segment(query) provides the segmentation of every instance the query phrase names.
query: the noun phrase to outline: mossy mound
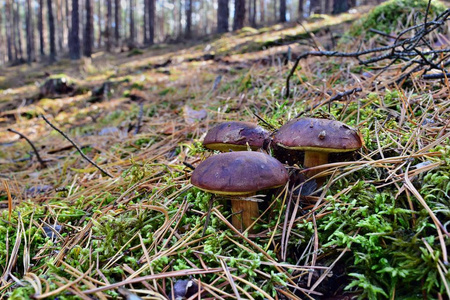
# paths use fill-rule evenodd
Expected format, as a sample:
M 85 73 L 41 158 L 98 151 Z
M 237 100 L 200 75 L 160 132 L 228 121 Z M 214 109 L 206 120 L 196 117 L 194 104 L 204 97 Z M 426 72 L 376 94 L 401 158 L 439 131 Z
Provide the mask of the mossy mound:
M 40 98 L 57 98 L 63 95 L 69 94 L 73 93 L 76 89 L 76 84 L 74 80 L 64 74 L 56 74 L 48 77 L 40 86 Z
M 425 16 L 428 4 L 428 0 L 390 0 L 376 7 L 363 18 L 352 26 L 349 31 L 350 36 L 359 36 L 366 32 L 369 37 L 375 34 L 367 31 L 370 29 L 375 29 L 387 33 L 412 26 L 421 23 L 425 20 Z M 446 10 L 446 6 L 440 1 L 432 0 L 428 14 L 428 20 L 431 20 Z

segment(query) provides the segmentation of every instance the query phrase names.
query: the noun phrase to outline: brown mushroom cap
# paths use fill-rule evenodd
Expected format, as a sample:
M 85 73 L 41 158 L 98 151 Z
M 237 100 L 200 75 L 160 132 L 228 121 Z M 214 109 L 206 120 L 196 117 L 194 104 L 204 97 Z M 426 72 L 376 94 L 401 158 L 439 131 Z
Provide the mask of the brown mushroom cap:
M 231 150 L 236 151 L 243 151 L 247 150 L 247 143 L 251 149 L 255 150 L 262 147 L 265 139 L 267 138 L 269 134 L 266 130 L 254 123 L 237 121 L 226 122 L 221 123 L 210 129 L 204 139 L 203 144 L 206 148 L 226 152 Z
M 230 195 L 248 195 L 260 190 L 274 188 L 284 185 L 288 179 L 288 173 L 283 165 L 276 159 L 264 153 L 250 152 L 231 152 L 218 154 L 210 157 L 198 165 L 192 174 L 191 183 L 195 186 L 205 191 L 217 194 Z
M 345 152 L 357 150 L 362 146 L 362 140 L 357 130 L 341 122 L 332 120 L 311 118 L 293 119 L 280 128 L 273 138 L 273 142 L 284 148 L 297 150 L 325 152 L 329 153 L 334 152 Z

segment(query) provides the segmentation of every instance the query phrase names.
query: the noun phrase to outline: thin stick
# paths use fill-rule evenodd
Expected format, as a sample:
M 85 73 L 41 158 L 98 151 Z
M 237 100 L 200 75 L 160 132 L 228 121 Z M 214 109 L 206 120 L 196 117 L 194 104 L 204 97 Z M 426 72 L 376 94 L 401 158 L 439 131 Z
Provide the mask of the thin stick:
M 384 32 L 373 28 L 371 28 L 370 27 L 369 32 L 375 33 L 389 38 L 397 39 L 397 37 Z
M 38 150 L 37 149 L 31 141 L 26 136 L 19 132 L 13 129 L 9 128 L 7 130 L 14 133 L 18 135 L 22 138 L 24 139 L 29 143 L 33 150 L 36 155 L 37 158 L 42 168 L 45 168 L 46 166 L 45 162 L 44 162 L 39 154 Z
M 140 106 L 137 123 L 135 131 L 134 135 L 135 134 L 136 136 L 139 132 L 141 128 L 142 121 L 143 115 L 143 103 L 141 100 L 140 105 Z
M 257 113 L 253 112 L 253 115 L 256 117 L 267 126 L 271 128 L 273 130 L 277 130 L 277 128 L 276 128 L 265 120 L 260 116 Z
M 84 154 L 78 145 L 72 140 L 63 132 L 55 126 L 43 115 L 41 115 L 44 120 L 48 124 L 55 130 L 58 132 L 65 138 L 75 147 L 82 157 L 94 166 L 103 173 L 109 177 L 113 178 L 113 176 L 99 166 Z

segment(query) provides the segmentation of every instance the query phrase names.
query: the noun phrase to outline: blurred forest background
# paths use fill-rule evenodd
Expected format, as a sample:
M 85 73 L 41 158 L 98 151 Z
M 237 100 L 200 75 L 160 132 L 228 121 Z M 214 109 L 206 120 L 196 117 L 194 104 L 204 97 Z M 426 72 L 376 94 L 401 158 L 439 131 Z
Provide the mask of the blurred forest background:
M 14 65 L 39 61 L 53 62 L 59 57 L 68 57 L 79 60 L 83 56 L 90 57 L 94 51 L 99 49 L 111 52 L 122 51 L 164 43 L 175 43 L 219 33 L 240 29 L 247 25 L 256 28 L 278 23 L 298 21 L 313 14 L 336 14 L 365 5 L 375 5 L 385 1 L 378 0 L 197 0 L 1 0 L 0 5 L 0 65 Z

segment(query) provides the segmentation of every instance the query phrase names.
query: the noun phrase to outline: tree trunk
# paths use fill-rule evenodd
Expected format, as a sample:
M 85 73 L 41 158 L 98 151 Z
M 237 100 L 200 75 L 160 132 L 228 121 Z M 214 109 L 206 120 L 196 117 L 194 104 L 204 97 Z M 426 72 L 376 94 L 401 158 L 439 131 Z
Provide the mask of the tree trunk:
M 149 4 L 149 0 L 144 0 L 144 4 L 143 21 L 143 35 L 144 45 L 147 45 L 148 43 L 148 18 Z
M 218 0 L 217 21 L 217 32 L 219 33 L 228 32 L 229 28 L 229 0 Z
M 210 8 L 209 6 L 210 2 L 206 1 L 201 3 L 203 3 L 203 15 L 204 21 L 203 32 L 205 36 L 210 32 L 210 27 L 209 23 L 210 19 L 209 16 L 210 12 Z
M 61 22 L 59 25 L 61 33 L 62 47 L 61 51 L 65 48 L 66 42 L 67 41 L 66 34 L 67 34 L 66 27 L 66 22 L 67 16 L 65 13 L 65 0 L 60 0 L 60 8 Z
M 186 0 L 186 4 L 185 2 L 186 8 L 186 25 L 185 36 L 186 38 L 190 38 L 192 33 L 192 4 L 193 0 Z M 244 1 L 246 0 L 242 0 Z
M 21 27 L 20 9 L 21 5 L 19 5 L 18 0 L 16 1 L 18 2 L 13 2 L 13 10 L 14 32 L 16 52 L 16 60 L 23 60 L 22 39 L 22 30 L 21 32 L 22 25 Z
M 253 1 L 253 7 L 252 5 L 253 10 L 252 14 L 253 18 L 253 22 L 252 26 L 255 27 L 256 27 L 257 23 L 256 21 L 257 11 L 257 1 L 255 0 L 251 0 L 249 1 Z
M 32 64 L 31 63 L 34 59 L 34 53 L 35 49 L 34 44 L 34 35 L 33 14 L 33 9 L 31 4 L 31 0 L 27 0 L 26 3 L 27 4 L 26 11 L 26 29 L 27 51 L 27 60 L 28 64 Z
M 91 57 L 92 53 L 93 35 L 93 12 L 92 1 L 90 0 L 85 0 L 86 19 L 84 31 L 84 36 L 83 40 L 84 46 L 83 48 L 84 56 L 89 57 Z
M 3 23 L 3 17 L 1 11 L 1 7 L 0 9 L 0 64 L 3 64 L 5 62 L 4 59 L 4 46 L 3 31 L 2 27 Z
M 56 55 L 55 36 L 55 29 L 53 11 L 52 4 L 52 0 L 47 0 L 48 12 L 49 32 L 49 36 L 50 54 L 49 52 L 50 57 L 50 61 L 54 61 L 56 59 Z
M 12 16 L 12 37 L 14 53 L 14 61 L 16 61 L 17 62 L 19 57 L 19 53 L 17 42 L 17 16 L 15 6 L 15 2 L 16 1 L 12 0 L 12 12 L 11 10 Z
M 319 0 L 310 0 L 309 16 L 310 15 L 315 13 L 317 14 L 321 13 L 321 1 Z M 334 1 L 338 1 L 340 0 L 336 0 Z
M 45 47 L 43 23 L 43 16 L 44 2 L 43 0 L 39 0 L 38 22 L 39 40 L 40 48 L 40 52 L 41 56 L 44 56 L 45 54 Z
M 5 5 L 5 27 L 7 43 L 7 47 L 8 61 L 13 61 L 13 54 L 12 35 L 12 30 L 11 11 L 11 0 L 6 0 Z
M 98 0 L 97 13 L 98 23 L 98 42 L 97 45 L 99 49 L 102 45 L 102 39 L 103 35 L 102 26 L 102 9 L 101 0 Z
M 71 32 L 70 24 L 71 20 L 71 15 L 69 3 L 69 0 L 65 0 L 65 21 L 66 31 L 65 29 L 67 40 L 67 44 L 70 50 L 70 44 L 71 36 L 70 38 Z
M 149 29 L 148 36 L 148 41 L 150 45 L 154 44 L 155 32 L 155 0 L 147 0 L 149 1 L 148 20 L 148 31 Z
M 333 14 L 337 14 L 342 13 L 348 11 L 350 7 L 349 2 L 348 0 L 334 0 L 333 6 L 333 10 L 332 12 Z
M 298 9 L 298 18 L 299 20 L 303 19 L 304 11 L 304 0 L 299 0 Z
M 324 7 L 324 11 L 322 11 L 326 14 L 330 14 L 332 11 L 332 6 L 331 8 L 332 0 L 325 0 Z
M 277 1 L 275 0 L 273 0 L 273 12 L 274 22 L 275 24 L 278 20 L 277 15 L 278 10 L 277 12 Z
M 266 9 L 265 4 L 265 0 L 260 0 L 260 23 L 265 23 L 265 13 Z
M 252 23 L 253 19 L 252 21 L 252 12 L 253 14 L 252 5 L 252 0 L 248 0 L 247 4 L 248 10 L 248 21 L 251 27 L 252 25 L 253 27 Z
M 280 0 L 280 4 L 279 8 L 280 14 L 279 18 L 279 22 L 286 22 L 286 0 Z
M 61 26 L 62 23 L 63 25 L 62 12 L 62 0 L 56 0 L 56 12 L 57 24 L 58 24 L 57 28 L 58 44 L 58 48 L 60 52 L 63 50 L 63 40 L 64 40 L 63 36 L 63 32 L 64 26 Z
M 248 3 L 249 10 L 248 8 L 249 16 L 249 22 L 252 27 L 256 27 L 256 0 L 249 0 Z
M 183 30 L 182 29 L 182 19 L 183 13 L 182 4 L 182 0 L 179 0 L 179 5 L 178 10 L 179 8 L 178 19 L 178 37 L 181 37 L 182 35 Z M 148 1 L 152 1 L 154 0 L 150 0 Z
M 73 61 L 74 60 L 80 59 L 80 48 L 79 27 L 79 5 L 78 0 L 72 0 L 72 16 L 71 18 L 72 20 L 70 38 L 70 51 L 69 49 L 70 57 Z
M 178 19 L 178 11 L 176 8 L 176 6 L 177 0 L 172 0 L 173 7 L 172 12 L 172 18 L 170 22 L 171 24 L 171 34 L 170 39 L 173 39 L 176 35 L 177 34 L 176 31 L 177 27 L 176 22 Z
M 134 10 L 134 2 L 135 1 L 131 0 L 129 2 L 130 9 L 129 14 L 130 33 L 129 31 L 129 48 L 134 48 L 135 46 L 135 29 Z
M 120 47 L 120 10 L 120 4 L 121 6 L 120 0 L 115 0 L 115 38 L 116 46 Z
M 244 27 L 245 13 L 245 0 L 235 0 L 234 23 L 233 21 L 233 30 L 238 30 Z
M 129 0 L 129 9 L 130 7 L 129 14 L 129 47 L 132 48 L 134 47 L 135 35 L 135 27 L 134 8 L 134 2 L 133 0 Z
M 106 44 L 106 51 L 110 52 L 111 51 L 112 41 L 112 32 L 111 28 L 112 18 L 112 0 L 106 0 L 107 2 L 107 10 L 105 34 Z
M 21 5 L 20 5 L 18 0 L 17 0 L 16 5 L 16 9 L 15 14 L 16 12 L 16 16 L 17 24 L 16 22 L 17 27 L 16 31 L 17 33 L 18 43 L 19 55 L 21 60 L 23 60 L 24 56 L 23 54 L 22 32 L 21 27 L 22 29 L 21 20 L 21 12 L 20 14 L 21 9 Z
M 160 37 L 164 40 L 165 34 L 165 17 L 164 6 L 161 7 L 162 10 L 159 15 L 159 33 Z
M 79 28 L 78 30 L 80 38 L 80 54 L 82 57 L 83 53 L 83 48 L 82 50 L 83 44 L 84 25 L 85 17 L 85 0 L 79 0 Z

